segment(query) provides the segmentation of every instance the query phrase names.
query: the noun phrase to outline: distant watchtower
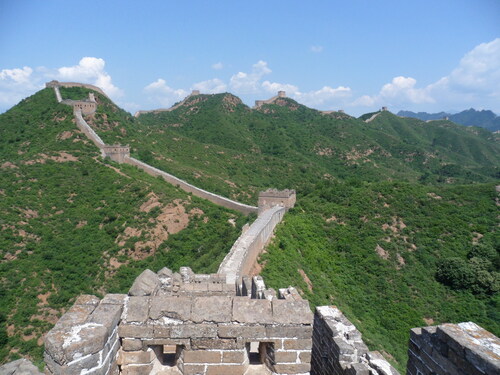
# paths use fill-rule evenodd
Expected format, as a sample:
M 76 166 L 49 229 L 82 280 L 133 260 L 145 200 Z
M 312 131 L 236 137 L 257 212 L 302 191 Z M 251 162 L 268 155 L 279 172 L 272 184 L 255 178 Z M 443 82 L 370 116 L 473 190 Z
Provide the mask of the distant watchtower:
M 259 193 L 258 206 L 258 214 L 260 214 L 268 209 L 278 205 L 286 208 L 287 210 L 294 207 L 296 200 L 296 194 L 295 190 L 291 190 L 287 189 L 283 190 L 272 189 L 268 189 Z
M 278 97 L 283 98 L 287 97 L 286 96 L 286 92 L 284 91 L 278 91 Z
M 125 158 L 130 157 L 130 149 L 129 145 L 104 145 L 103 149 L 104 157 L 108 157 L 112 160 L 119 163 L 123 163 L 125 160 Z

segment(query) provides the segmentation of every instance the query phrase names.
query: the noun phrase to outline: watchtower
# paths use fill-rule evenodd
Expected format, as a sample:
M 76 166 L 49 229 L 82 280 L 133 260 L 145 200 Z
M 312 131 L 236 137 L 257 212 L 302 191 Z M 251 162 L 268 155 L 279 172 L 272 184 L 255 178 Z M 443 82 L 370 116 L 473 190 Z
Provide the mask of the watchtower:
M 104 145 L 103 149 L 104 157 L 108 157 L 112 160 L 119 163 L 123 163 L 125 160 L 125 158 L 130 157 L 130 149 L 129 145 Z
M 287 210 L 294 207 L 296 200 L 296 194 L 295 190 L 291 189 L 280 190 L 274 189 L 269 189 L 259 193 L 258 206 L 258 214 L 260 214 L 268 209 L 278 205 L 286 208 Z

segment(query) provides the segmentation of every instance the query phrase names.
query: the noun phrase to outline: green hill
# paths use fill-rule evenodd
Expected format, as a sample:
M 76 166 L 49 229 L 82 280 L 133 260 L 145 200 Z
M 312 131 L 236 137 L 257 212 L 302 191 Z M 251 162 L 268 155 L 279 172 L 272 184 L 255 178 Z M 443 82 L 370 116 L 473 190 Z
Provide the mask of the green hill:
M 405 365 L 409 328 L 422 325 L 472 320 L 499 335 L 498 296 L 499 269 L 497 221 L 499 146 L 494 134 L 478 128 L 467 128 L 444 120 L 428 123 L 383 112 L 370 122 L 344 115 L 322 113 L 283 97 L 254 111 L 234 96 L 227 94 L 191 96 L 176 110 L 132 116 L 97 94 L 98 112 L 85 118 L 106 143 L 129 144 L 135 157 L 204 189 L 255 205 L 258 191 L 269 187 L 297 189 L 298 205 L 286 216 L 262 261 L 265 280 L 270 287 L 297 286 L 313 305 L 336 304 L 359 327 L 371 348 L 383 351 L 401 370 Z M 21 302 L 35 310 L 39 294 L 50 292 L 49 304 L 67 283 L 67 293 L 52 307 L 63 309 L 79 291 L 96 293 L 126 289 L 141 268 L 188 265 L 197 271 L 212 271 L 233 242 L 245 218 L 189 196 L 130 167 L 100 160 L 96 149 L 75 130 L 70 109 L 56 103 L 51 90 L 43 90 L 0 117 L 2 163 L 13 163 L 2 170 L 2 188 L 10 200 L 0 204 L 5 225 L 15 226 L 2 240 L 2 249 L 12 249 L 20 240 L 20 229 L 37 236 L 31 242 L 36 249 L 8 255 L 19 257 L 0 264 L 2 272 L 14 272 L 1 280 L 17 280 L 8 285 L 4 315 L 6 329 L 16 322 L 17 332 L 9 337 L 2 355 L 13 348 L 39 353 L 37 347 L 27 348 L 21 331 L 29 335 L 31 318 L 18 319 L 16 307 Z M 176 206 L 180 199 L 190 215 L 188 226 L 136 261 L 132 254 L 137 242 L 147 242 L 147 238 L 137 238 L 135 229 L 149 227 L 149 220 L 160 217 L 163 207 Z M 60 89 L 64 98 L 78 99 L 86 96 L 86 88 Z M 36 283 L 39 275 L 44 275 L 35 295 L 20 298 L 29 288 L 22 283 Z M 140 211 L 153 205 L 151 191 L 161 200 L 162 208 Z M 57 271 L 64 283 L 52 288 L 50 276 Z M 61 164 L 50 157 L 63 157 L 62 152 L 78 158 Z M 89 256 L 76 241 L 88 245 L 89 238 L 96 238 Z M 54 261 L 61 267 L 76 253 L 77 262 L 68 261 L 68 268 L 51 268 Z M 227 224 L 230 217 L 238 219 L 236 228 Z M 88 284 L 74 285 L 88 274 Z M 38 218 L 21 218 L 36 210 Z M 45 163 L 24 163 L 45 157 Z M 32 202 L 49 202 L 39 207 Z M 81 229 L 91 231 L 80 237 Z M 82 262 L 84 271 L 75 268 Z M 40 227 L 51 233 L 36 231 Z M 123 265 L 115 270 L 116 261 Z
M 101 159 L 98 151 L 75 126 L 71 107 L 56 103 L 53 89 L 44 89 L 0 116 L 0 363 L 17 357 L 29 355 L 37 361 L 41 360 L 43 350 L 41 338 L 52 326 L 79 294 L 86 293 L 101 295 L 107 292 L 126 292 L 138 273 L 148 266 L 156 270 L 168 265 L 174 269 L 187 264 L 199 272 L 214 272 L 238 235 L 241 227 L 246 220 L 240 214 L 226 210 L 189 195 L 132 167 L 123 165 L 118 168 Z M 123 112 L 113 112 L 118 119 Z M 111 115 L 107 119 L 114 121 Z

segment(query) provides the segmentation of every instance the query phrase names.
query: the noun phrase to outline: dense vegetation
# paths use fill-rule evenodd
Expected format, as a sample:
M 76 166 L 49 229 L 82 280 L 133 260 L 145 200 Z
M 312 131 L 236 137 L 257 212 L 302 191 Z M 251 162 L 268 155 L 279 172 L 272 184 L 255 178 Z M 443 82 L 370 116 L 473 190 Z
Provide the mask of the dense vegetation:
M 493 186 L 498 179 L 499 148 L 495 134 L 479 128 L 468 128 L 445 121 L 426 123 L 416 119 L 404 119 L 383 111 L 370 123 L 351 117 L 341 113 L 324 114 L 285 98 L 253 111 L 230 94 L 192 96 L 176 110 L 133 117 L 99 94 L 97 113 L 86 118 L 106 143 L 130 144 L 133 156 L 203 188 L 254 205 L 259 190 L 270 187 L 295 188 L 298 192 L 298 205 L 286 217 L 262 261 L 266 283 L 271 287 L 297 286 L 313 305 L 336 304 L 358 326 L 370 347 L 384 351 L 400 369 L 404 368 L 409 328 L 448 321 L 473 320 L 498 335 L 500 331 L 498 280 L 499 262 L 496 230 L 497 195 Z M 69 108 L 56 104 L 51 91 L 45 89 L 0 117 L 1 158 L 16 165 L 2 169 L 2 190 L 9 199 L 0 201 L 2 224 L 10 226 L 1 239 L 1 250 L 9 254 L 0 265 L 1 280 L 7 292 L 2 309 L 5 327 L 15 325 L 16 333 L 0 336 L 3 357 L 14 348 L 39 358 L 40 348 L 26 344 L 34 318 L 19 319 L 17 305 L 37 309 L 37 295 L 50 292 L 47 302 L 52 309 L 63 309 L 79 292 L 125 291 L 143 268 L 189 265 L 196 271 L 213 271 L 234 240 L 245 218 L 191 197 L 130 167 L 101 161 L 96 151 L 75 129 Z M 147 243 L 146 229 L 158 222 L 164 208 L 181 204 L 190 215 L 188 227 L 150 248 L 135 249 L 137 244 Z M 86 88 L 61 89 L 64 98 L 78 99 L 87 96 Z M 79 160 L 59 163 L 49 158 L 65 151 Z M 29 209 L 38 211 L 38 218 L 18 218 Z M 45 154 L 45 163 L 25 164 L 40 157 Z M 19 228 L 36 236 L 20 238 Z M 80 271 L 74 262 L 61 261 L 75 254 Z M 9 250 L 22 241 L 18 255 Z M 237 226 L 228 225 L 229 218 L 236 219 Z M 152 191 L 161 204 L 155 207 Z M 88 238 L 99 238 L 90 247 Z M 31 297 L 21 297 L 30 289 Z M 60 134 L 72 133 L 66 140 Z M 38 333 L 51 327 L 46 324 Z
M 137 275 L 147 267 L 156 270 L 166 266 L 176 269 L 183 265 L 190 265 L 196 272 L 214 272 L 238 235 L 239 229 L 246 219 L 240 215 L 191 196 L 130 166 L 121 166 L 116 172 L 113 165 L 100 159 L 97 149 L 74 126 L 71 108 L 56 103 L 53 90 L 43 90 L 24 101 L 0 117 L 0 352 L 0 362 L 28 355 L 40 363 L 43 351 L 41 336 L 48 331 L 79 294 L 86 293 L 102 295 L 108 292 L 126 292 Z M 165 231 L 172 233 L 166 239 Z

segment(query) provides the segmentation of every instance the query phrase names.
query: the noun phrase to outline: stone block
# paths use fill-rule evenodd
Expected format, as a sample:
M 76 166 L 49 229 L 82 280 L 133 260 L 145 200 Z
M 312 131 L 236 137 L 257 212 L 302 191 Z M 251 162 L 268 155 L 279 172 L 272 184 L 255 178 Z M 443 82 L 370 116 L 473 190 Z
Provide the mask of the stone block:
M 160 281 L 158 275 L 152 271 L 147 269 L 141 273 L 135 280 L 130 289 L 128 294 L 131 296 L 148 296 L 153 294 L 156 289 L 160 286 Z
M 143 344 L 144 347 L 149 346 L 154 346 L 158 345 L 162 346 L 167 345 L 167 346 L 178 345 L 182 346 L 185 348 L 190 349 L 190 341 L 192 340 L 185 338 L 186 339 L 182 339 L 176 338 L 178 339 L 164 338 L 158 338 L 156 339 L 148 339 L 142 340 Z
M 192 349 L 218 349 L 227 350 L 242 349 L 244 346 L 240 343 L 239 343 L 234 339 L 209 338 L 208 338 L 192 338 L 191 343 Z
M 305 363 L 310 363 L 311 361 L 311 351 L 301 351 L 299 354 L 299 358 L 300 362 Z
M 158 338 L 170 338 L 171 334 L 171 326 L 166 325 L 162 325 L 156 324 L 158 325 L 153 325 L 153 336 L 155 339 Z
M 60 328 L 71 327 L 76 325 L 85 323 L 89 316 L 95 309 L 96 305 L 90 304 L 84 304 L 78 305 L 74 304 L 59 320 L 53 328 Z
M 205 365 L 198 365 L 188 364 L 184 364 L 182 370 L 182 374 L 185 375 L 204 375 L 205 373 Z
M 133 365 L 128 365 L 122 366 L 121 371 L 121 375 L 143 375 L 150 374 L 153 368 L 153 364 L 150 364 L 146 365 L 137 365 L 139 366 Z
M 103 299 L 102 298 L 101 304 L 109 304 L 124 305 L 125 302 L 127 298 L 127 294 L 106 294 Z
M 126 351 L 120 350 L 118 353 L 117 363 L 122 366 L 131 364 L 135 365 L 139 365 L 148 364 L 152 362 L 155 357 L 153 350 L 149 349 L 145 351 L 139 350 L 141 351 Z
M 98 305 L 100 300 L 98 297 L 91 295 L 80 295 L 76 300 L 74 304 L 75 305 L 89 305 L 96 306 Z
M 118 328 L 118 333 L 121 338 L 143 338 L 141 339 L 153 338 L 153 326 L 149 325 L 141 325 L 129 324 L 121 323 Z
M 135 351 L 142 350 L 143 348 L 143 344 L 141 340 L 139 339 L 130 339 L 124 338 L 126 339 L 122 339 L 122 350 L 127 351 Z
M 171 278 L 173 274 L 173 273 L 169 268 L 165 267 L 164 267 L 157 273 L 159 277 Z
M 313 324 L 313 314 L 309 307 L 309 303 L 305 300 L 291 301 L 279 299 L 274 299 L 272 302 L 273 319 L 275 323 L 284 324 Z
M 208 367 L 207 365 L 207 370 L 206 375 L 239 375 L 244 374 L 248 367 L 248 365 L 209 365 Z
M 155 319 L 156 320 L 162 317 L 166 317 L 179 320 L 186 321 L 191 320 L 191 306 L 192 300 L 188 297 L 159 296 L 151 298 L 151 306 L 149 314 L 151 319 Z
M 128 322 L 145 323 L 149 316 L 149 312 L 150 298 L 152 297 L 142 296 L 131 296 L 127 303 L 126 315 L 125 320 Z
M 233 299 L 232 320 L 242 323 L 272 324 L 273 322 L 271 301 L 265 300 L 254 300 L 243 297 L 234 297 Z
M 218 329 L 218 333 L 219 337 L 224 338 L 246 338 L 251 339 L 266 338 L 267 334 L 265 326 L 249 326 L 232 324 L 230 325 L 219 325 Z
M 221 363 L 222 355 L 221 351 L 196 350 L 184 350 L 183 355 L 183 360 L 184 364 L 191 364 L 212 363 Z
M 171 338 L 198 338 L 217 337 L 217 325 L 199 324 L 182 324 L 180 325 L 173 325 L 171 328 Z
M 222 362 L 225 363 L 233 363 L 242 364 L 246 361 L 247 357 L 247 354 L 245 350 L 230 350 L 232 351 L 227 350 L 222 352 Z
M 278 363 L 273 366 L 273 371 L 278 374 L 301 374 L 306 373 L 310 371 L 310 364 L 306 363 L 294 364 L 282 364 Z
M 286 326 L 274 325 L 272 326 L 267 326 L 266 329 L 267 337 L 272 338 L 291 338 L 306 339 L 312 337 L 312 326 L 295 326 L 297 327 L 290 326 Z
M 217 283 L 209 283 L 208 286 L 208 291 L 211 292 L 223 292 L 223 284 Z
M 123 309 L 123 305 L 107 304 L 103 304 L 101 303 L 92 313 L 89 317 L 88 322 L 102 325 L 106 328 L 108 336 L 111 334 L 118 324 L 120 320 Z
M 45 336 L 45 348 L 55 362 L 61 365 L 72 361 L 87 355 L 96 353 L 102 350 L 108 339 L 108 329 L 100 324 L 92 323 L 83 323 L 85 324 L 76 325 L 70 328 L 64 329 L 53 329 Z
M 274 358 L 276 363 L 295 363 L 297 362 L 298 352 L 294 351 L 275 351 L 274 354 Z
M 283 343 L 283 348 L 286 350 L 310 350 L 312 347 L 312 340 L 310 339 L 285 339 Z
M 207 322 L 231 322 L 232 302 L 232 298 L 228 296 L 212 296 L 210 297 L 195 297 L 191 309 L 191 320 L 198 323 L 206 321 Z

